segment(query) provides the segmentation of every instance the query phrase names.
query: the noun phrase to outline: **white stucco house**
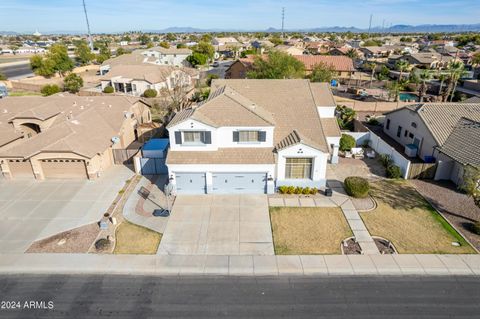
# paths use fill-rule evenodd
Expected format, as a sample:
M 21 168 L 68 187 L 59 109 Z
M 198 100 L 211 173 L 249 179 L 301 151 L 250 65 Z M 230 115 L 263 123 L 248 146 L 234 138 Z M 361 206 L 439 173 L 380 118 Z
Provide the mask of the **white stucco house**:
M 338 146 L 341 134 L 334 114 L 336 105 L 327 83 L 311 83 L 307 80 L 236 80 L 214 80 L 210 97 L 200 105 L 177 113 L 167 127 L 171 146 L 166 159 L 170 180 L 178 193 L 273 193 L 278 186 L 287 185 L 319 188 L 325 186 L 327 163 L 329 159 L 335 163 L 338 159 Z
M 171 90 L 179 86 L 186 88 L 192 88 L 195 80 L 198 76 L 197 72 L 193 69 L 185 68 L 179 68 L 171 66 L 144 64 L 139 65 L 117 65 L 111 68 L 108 73 L 101 77 L 101 90 L 103 91 L 108 86 L 113 86 L 114 92 L 134 96 L 141 96 L 148 89 L 152 89 L 156 90 L 159 96 L 164 89 Z
M 427 162 L 437 162 L 435 180 L 450 180 L 458 185 L 462 185 L 465 165 L 480 166 L 480 103 L 421 103 L 411 105 L 389 112 L 385 113 L 385 117 L 383 131 L 397 142 L 405 147 L 406 156 L 417 156 Z
M 166 48 L 158 46 L 159 47 L 154 47 L 142 52 L 142 55 L 155 58 L 155 64 L 177 66 L 187 66 L 190 64 L 186 60 L 188 56 L 192 54 L 192 50 L 185 48 L 178 48 L 174 47 Z

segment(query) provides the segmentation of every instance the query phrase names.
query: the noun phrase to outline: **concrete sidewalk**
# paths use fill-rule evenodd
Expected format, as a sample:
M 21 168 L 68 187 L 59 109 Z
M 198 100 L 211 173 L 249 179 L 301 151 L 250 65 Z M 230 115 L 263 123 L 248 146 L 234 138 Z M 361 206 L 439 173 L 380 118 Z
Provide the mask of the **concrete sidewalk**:
M 119 274 L 192 275 L 267 276 L 298 275 L 316 275 L 327 276 L 350 275 L 390 275 L 394 276 L 411 275 L 480 275 L 480 255 L 343 255 L 273 256 L 219 256 L 185 255 L 109 255 L 87 254 L 5 254 L 0 256 L 0 274 L 26 273 L 33 274 L 43 273 L 72 274 Z

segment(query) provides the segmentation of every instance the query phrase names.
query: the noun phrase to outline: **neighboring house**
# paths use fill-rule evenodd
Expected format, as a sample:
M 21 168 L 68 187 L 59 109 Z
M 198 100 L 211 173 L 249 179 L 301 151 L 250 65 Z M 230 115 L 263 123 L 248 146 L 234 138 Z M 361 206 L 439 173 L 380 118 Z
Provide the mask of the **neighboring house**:
M 278 51 L 286 53 L 293 56 L 294 55 L 302 55 L 303 53 L 303 49 L 294 46 L 282 45 L 277 45 L 274 49 Z
M 258 53 L 263 54 L 265 50 L 268 50 L 274 47 L 275 45 L 271 42 L 268 40 L 255 40 L 251 42 L 251 46 L 256 49 Z
M 352 59 L 348 57 L 344 56 L 335 56 L 313 55 L 295 55 L 294 57 L 305 65 L 305 69 L 307 74 L 311 73 L 315 66 L 322 63 L 332 67 L 337 73 L 338 77 L 343 78 L 348 78 L 354 74 L 355 70 Z
M 142 96 L 146 89 L 152 89 L 156 90 L 159 96 L 163 89 L 172 90 L 178 86 L 191 89 L 194 85 L 196 76 L 197 77 L 195 69 L 185 68 L 180 68 L 172 66 L 144 64 L 140 65 L 118 65 L 114 67 L 105 75 L 101 79 L 101 86 L 102 92 L 108 86 L 112 86 L 115 92 L 135 96 Z
M 175 186 L 177 193 L 273 193 L 275 188 L 282 185 L 321 187 L 325 186 L 327 163 L 329 157 L 334 164 L 338 161 L 338 147 L 341 133 L 334 114 L 336 104 L 327 83 L 311 83 L 307 80 L 214 80 L 212 84 L 212 92 L 207 100 L 197 107 L 184 110 L 176 114 L 168 126 L 171 147 L 168 153 L 166 163 L 168 167 L 170 182 Z
M 446 68 L 451 61 L 455 60 L 455 58 L 451 56 L 445 55 L 440 54 L 435 52 L 420 52 L 418 53 L 406 55 L 399 57 L 399 59 L 408 61 L 411 65 L 418 68 L 431 69 L 441 69 Z
M 212 40 L 212 44 L 215 46 L 235 45 L 239 46 L 240 45 L 241 45 L 237 40 L 236 38 L 232 37 L 217 37 Z
M 141 135 L 141 125 L 151 122 L 150 108 L 138 99 L 115 96 L 82 97 L 68 94 L 59 94 L 48 97 L 11 97 L 0 100 L 0 164 L 2 175 L 7 179 L 24 178 L 46 179 L 53 178 L 95 179 L 115 163 L 113 149 L 125 149 Z
M 471 120 L 462 117 L 457 123 L 451 133 L 442 146 L 437 148 L 438 153 L 437 160 L 437 169 L 435 177 L 436 180 L 451 180 L 456 184 L 462 186 L 464 181 L 463 178 L 466 166 L 480 168 L 480 122 Z
M 312 54 L 324 54 L 328 52 L 334 45 L 334 43 L 330 41 L 313 41 L 315 42 L 310 42 L 306 43 L 305 48 L 305 50 Z
M 405 147 L 407 153 L 412 156 L 417 156 L 427 162 L 431 162 L 436 160 L 440 169 L 443 157 L 439 156 L 439 152 L 443 154 L 449 154 L 454 157 L 452 150 L 455 149 L 457 153 L 470 153 L 475 154 L 478 150 L 478 142 L 476 145 L 476 140 L 465 136 L 466 140 L 462 144 L 458 142 L 458 135 L 463 134 L 470 130 L 465 130 L 465 126 L 469 126 L 470 122 L 480 122 L 480 103 L 424 103 L 411 105 L 389 112 L 385 113 L 384 127 L 383 131 L 397 142 Z M 452 171 L 449 179 L 458 184 L 461 176 L 459 167 L 456 166 L 455 171 Z M 443 178 L 449 174 L 443 169 L 436 173 Z M 450 140 L 450 138 L 455 130 L 460 131 L 455 133 L 456 137 Z M 469 145 L 470 150 L 465 149 L 465 143 Z M 473 126 L 479 126 L 474 123 Z M 474 132 L 478 133 L 478 129 Z
M 242 58 L 238 59 L 233 63 L 230 66 L 226 71 L 225 74 L 225 79 L 245 79 L 248 71 L 252 70 L 255 56 L 247 56 L 246 58 Z
M 155 58 L 150 57 L 150 58 L 138 53 L 138 52 L 128 54 L 124 54 L 104 61 L 101 65 L 99 71 L 100 75 L 104 75 L 108 73 L 110 69 L 116 66 L 129 65 L 140 65 L 148 63 L 151 64 L 155 64 Z
M 186 60 L 188 56 L 192 54 L 192 50 L 185 48 L 181 48 L 179 49 L 175 47 L 166 48 L 160 47 L 154 47 L 142 52 L 142 55 L 149 57 L 153 57 L 156 58 L 155 64 L 167 65 L 176 66 L 187 66 L 190 64 Z
M 349 51 L 353 49 L 356 52 L 358 59 L 363 59 L 364 57 L 364 56 L 363 52 L 359 50 L 354 48 L 344 47 L 338 47 L 340 48 L 335 48 L 331 49 L 328 53 L 328 55 L 337 56 L 346 56 Z
M 393 46 L 385 46 L 381 47 L 377 46 L 372 46 L 368 47 L 363 47 L 358 49 L 363 52 L 364 56 L 368 59 L 373 58 L 387 58 L 397 50 L 401 51 L 401 47 Z

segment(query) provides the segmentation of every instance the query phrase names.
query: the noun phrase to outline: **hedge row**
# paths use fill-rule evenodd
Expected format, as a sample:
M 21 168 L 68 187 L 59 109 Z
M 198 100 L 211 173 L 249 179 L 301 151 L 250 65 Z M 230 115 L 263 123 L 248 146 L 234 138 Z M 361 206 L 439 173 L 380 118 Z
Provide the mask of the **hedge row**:
M 307 187 L 303 187 L 286 186 L 282 186 L 278 187 L 279 194 L 302 194 L 306 195 L 311 194 L 309 195 L 314 195 L 318 193 L 318 189 L 314 187 L 314 188 Z

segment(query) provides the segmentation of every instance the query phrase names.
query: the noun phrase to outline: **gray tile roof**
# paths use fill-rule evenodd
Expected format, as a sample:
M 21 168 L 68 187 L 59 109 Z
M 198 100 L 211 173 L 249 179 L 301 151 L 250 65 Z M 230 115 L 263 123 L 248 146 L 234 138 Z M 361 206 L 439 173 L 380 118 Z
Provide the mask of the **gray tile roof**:
M 438 148 L 438 150 L 458 162 L 464 165 L 480 166 L 480 122 L 464 118 L 461 118 L 458 122 L 450 135 L 442 146 Z

